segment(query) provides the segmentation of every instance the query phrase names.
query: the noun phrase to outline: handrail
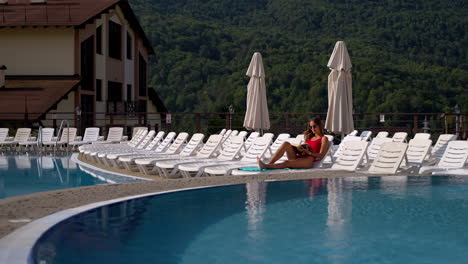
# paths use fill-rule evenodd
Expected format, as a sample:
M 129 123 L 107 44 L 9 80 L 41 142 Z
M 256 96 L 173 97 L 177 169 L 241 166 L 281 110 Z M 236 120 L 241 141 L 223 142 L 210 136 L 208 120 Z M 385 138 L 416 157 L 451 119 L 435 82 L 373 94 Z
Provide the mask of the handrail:
M 56 151 L 59 138 L 59 134 L 61 139 L 63 135 L 62 134 L 63 126 L 65 122 L 67 126 L 67 145 L 66 152 L 68 156 L 68 152 L 69 134 L 69 130 L 70 126 L 68 121 L 67 119 L 63 119 L 60 124 L 58 133 L 55 141 L 54 148 L 54 156 L 56 155 Z

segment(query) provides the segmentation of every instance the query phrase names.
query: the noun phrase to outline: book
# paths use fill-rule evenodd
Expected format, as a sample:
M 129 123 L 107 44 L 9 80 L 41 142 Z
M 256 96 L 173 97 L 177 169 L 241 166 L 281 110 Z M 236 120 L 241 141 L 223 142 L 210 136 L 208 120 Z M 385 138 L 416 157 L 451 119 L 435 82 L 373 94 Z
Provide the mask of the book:
M 301 154 L 305 154 L 309 152 L 313 152 L 313 151 L 309 144 L 291 144 L 296 152 L 296 153 Z

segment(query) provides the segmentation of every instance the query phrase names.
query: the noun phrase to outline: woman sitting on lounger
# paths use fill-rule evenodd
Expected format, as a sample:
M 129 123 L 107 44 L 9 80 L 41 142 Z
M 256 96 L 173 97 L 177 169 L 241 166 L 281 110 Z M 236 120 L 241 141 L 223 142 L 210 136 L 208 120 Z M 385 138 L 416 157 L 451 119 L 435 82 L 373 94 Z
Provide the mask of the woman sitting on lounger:
M 270 169 L 293 168 L 312 168 L 315 161 L 322 159 L 325 156 L 329 146 L 328 138 L 324 136 L 324 133 L 322 121 L 317 117 L 310 121 L 307 129 L 304 133 L 304 137 L 306 141 L 306 144 L 295 146 L 288 142 L 284 142 L 273 155 L 271 159 L 268 163 L 264 163 L 260 158 L 257 158 L 258 164 L 260 169 Z M 288 160 L 280 163 L 274 163 L 277 161 L 285 154 L 286 153 Z

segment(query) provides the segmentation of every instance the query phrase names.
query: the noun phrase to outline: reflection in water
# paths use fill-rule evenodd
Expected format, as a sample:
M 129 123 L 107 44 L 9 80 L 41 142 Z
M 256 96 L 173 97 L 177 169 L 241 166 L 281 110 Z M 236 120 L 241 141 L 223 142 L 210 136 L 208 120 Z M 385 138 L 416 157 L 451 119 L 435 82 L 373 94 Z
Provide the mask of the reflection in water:
M 385 176 L 380 178 L 380 186 L 382 190 L 382 193 L 385 193 L 398 196 L 402 198 L 406 197 L 406 189 L 408 177 L 406 176 Z
M 328 179 L 327 187 L 328 193 L 328 201 L 327 234 L 327 241 L 326 246 L 332 248 L 337 254 L 330 254 L 330 263 L 341 263 L 347 259 L 344 255 L 344 249 L 349 246 L 345 242 L 350 240 L 346 237 L 349 231 L 350 233 L 352 212 L 352 192 L 344 190 L 346 181 L 342 178 L 335 178 L 333 179 Z
M 306 188 L 308 189 L 309 195 L 309 199 L 312 200 L 313 200 L 315 196 L 321 193 L 321 187 L 325 184 L 326 180 L 324 179 L 308 179 L 310 180 L 305 180 Z
M 265 210 L 266 199 L 267 183 L 265 182 L 255 182 L 246 184 L 247 192 L 247 196 L 246 207 L 248 219 L 248 229 L 249 237 L 255 240 L 261 234 L 260 232 L 263 219 L 263 214 Z

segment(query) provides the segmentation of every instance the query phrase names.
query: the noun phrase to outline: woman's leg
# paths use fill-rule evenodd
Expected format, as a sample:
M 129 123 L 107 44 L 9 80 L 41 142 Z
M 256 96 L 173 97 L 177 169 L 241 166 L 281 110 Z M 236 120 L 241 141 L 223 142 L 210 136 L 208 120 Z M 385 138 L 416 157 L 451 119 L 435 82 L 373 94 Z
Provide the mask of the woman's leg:
M 281 163 L 275 164 L 266 164 L 261 161 L 261 159 L 257 158 L 257 160 L 258 164 L 261 169 L 272 169 L 293 168 L 312 168 L 314 163 L 315 158 L 313 157 L 304 157 L 306 158 L 301 158 L 293 160 L 288 160 Z
M 273 164 L 278 160 L 286 153 L 288 160 L 295 160 L 297 157 L 296 153 L 294 150 L 293 146 L 288 142 L 283 142 L 282 144 L 273 155 L 271 159 L 268 163 L 269 164 Z

